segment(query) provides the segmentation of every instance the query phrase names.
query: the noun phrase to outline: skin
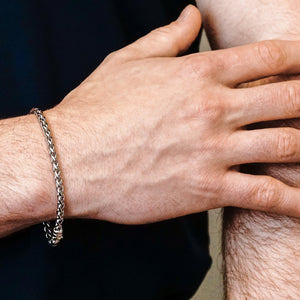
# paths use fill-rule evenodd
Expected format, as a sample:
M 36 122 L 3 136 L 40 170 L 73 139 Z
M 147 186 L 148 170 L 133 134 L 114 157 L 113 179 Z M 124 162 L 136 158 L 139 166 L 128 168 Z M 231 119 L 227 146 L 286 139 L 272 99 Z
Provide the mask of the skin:
M 225 209 L 224 216 L 224 251 L 226 284 L 225 291 L 227 299 L 300 299 L 299 283 L 300 275 L 300 265 L 299 261 L 300 251 L 299 243 L 300 235 L 300 222 L 298 218 L 294 218 L 235 208 Z M 296 40 L 300 39 L 299 22 L 300 10 L 298 1 L 260 1 L 256 0 L 239 2 L 227 0 L 212 4 L 209 0 L 199 0 L 198 4 L 203 13 L 204 23 L 212 42 L 213 48 L 224 48 L 257 41 L 264 39 L 278 38 Z M 294 164 L 265 164 L 243 167 L 244 171 L 256 174 L 267 174 L 279 179 L 292 187 L 300 187 L 300 166 L 298 162 Z M 282 75 L 244 84 L 239 87 L 246 88 L 261 85 L 268 85 L 275 82 L 290 80 L 299 80 L 299 76 L 286 76 Z M 300 128 L 300 119 L 292 119 L 259 124 L 254 127 L 291 127 Z M 296 52 L 294 56 L 300 56 Z M 300 197 L 294 198 L 299 201 Z
M 172 218 L 223 206 L 235 206 L 300 216 L 299 189 L 291 187 L 269 176 L 253 176 L 239 173 L 234 167 L 241 164 L 255 162 L 297 162 L 300 157 L 300 134 L 296 129 L 282 128 L 247 131 L 242 127 L 257 122 L 300 116 L 300 86 L 298 82 L 278 83 L 268 86 L 239 89 L 234 88 L 241 83 L 280 73 L 294 73 L 300 71 L 300 59 L 293 54 L 300 52 L 300 43 L 280 41 L 256 44 L 210 53 L 176 57 L 187 49 L 199 32 L 201 20 L 199 12 L 194 6 L 188 6 L 178 20 L 167 26 L 158 29 L 129 46 L 109 55 L 97 69 L 56 107 L 45 112 L 53 133 L 64 180 L 66 199 L 66 217 L 98 219 L 127 224 L 139 224 Z M 35 116 L 25 116 L 0 121 L 1 172 L 0 235 L 4 236 L 23 227 L 55 217 L 56 198 L 53 176 L 45 142 Z M 260 98 L 260 106 L 255 105 Z

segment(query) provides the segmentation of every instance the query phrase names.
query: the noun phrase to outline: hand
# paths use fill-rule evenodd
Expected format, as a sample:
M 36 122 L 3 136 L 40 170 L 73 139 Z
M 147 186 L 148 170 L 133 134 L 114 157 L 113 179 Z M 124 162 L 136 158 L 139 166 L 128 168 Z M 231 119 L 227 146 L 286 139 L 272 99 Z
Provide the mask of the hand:
M 283 182 L 291 186 L 300 188 L 300 162 L 295 163 L 273 163 L 263 164 L 251 165 L 249 170 L 248 166 L 244 166 L 242 170 L 256 174 L 266 174 L 273 177 L 278 179 Z M 300 75 L 278 75 L 264 78 L 259 80 L 245 83 L 239 85 L 239 88 L 248 88 L 263 85 L 279 82 L 289 81 L 294 80 L 300 80 Z M 279 120 L 259 123 L 250 126 L 251 129 L 282 127 L 291 127 L 295 128 L 300 129 L 300 119 L 289 119 L 285 120 Z
M 300 69 L 300 61 L 295 54 L 300 51 L 300 43 L 271 41 L 225 50 L 179 57 L 174 57 L 186 50 L 198 33 L 201 21 L 199 11 L 190 5 L 176 22 L 156 30 L 132 44 L 108 56 L 100 66 L 79 86 L 74 90 L 56 107 L 46 112 L 56 140 L 65 182 L 67 203 L 66 216 L 101 219 L 119 223 L 134 224 L 157 221 L 224 206 L 235 206 L 269 211 L 291 215 L 300 216 L 300 190 L 290 187 L 270 177 L 241 174 L 234 167 L 241 164 L 259 162 L 297 162 L 300 158 L 300 130 L 289 128 L 272 128 L 248 131 L 241 129 L 246 125 L 263 121 L 300 117 L 300 84 L 294 81 L 244 89 L 234 88 L 241 83 L 281 73 L 297 73 Z

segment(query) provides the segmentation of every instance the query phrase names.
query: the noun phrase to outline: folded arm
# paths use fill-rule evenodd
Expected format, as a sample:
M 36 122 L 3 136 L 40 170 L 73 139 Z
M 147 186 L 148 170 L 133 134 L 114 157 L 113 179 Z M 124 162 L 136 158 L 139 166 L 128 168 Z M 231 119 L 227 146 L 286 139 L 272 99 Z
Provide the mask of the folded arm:
M 226 295 L 228 299 L 300 299 L 299 281 L 300 277 L 300 247 L 299 243 L 300 237 L 300 219 L 273 215 L 255 211 L 233 208 L 227 208 L 224 213 L 224 250 L 226 285 Z M 213 48 L 225 48 L 267 39 L 280 39 L 295 40 L 300 39 L 300 9 L 298 1 L 292 0 L 263 1 L 259 0 L 243 0 L 239 1 L 227 0 L 220 1 L 198 0 L 198 5 L 203 15 L 204 25 Z M 259 165 L 247 167 L 248 171 L 258 174 L 267 174 L 277 178 L 292 186 L 300 187 L 300 164 L 281 164 Z M 273 126 L 291 126 L 300 128 L 300 120 L 295 120 L 273 122 L 259 125 L 264 127 Z M 255 83 L 255 85 L 288 78 L 283 77 L 264 80 Z
M 97 69 L 82 83 L 67 95 L 60 104 L 46 113 L 56 144 L 66 190 L 66 217 L 96 219 L 125 224 L 139 224 L 164 220 L 223 206 L 233 206 L 270 211 L 295 216 L 300 216 L 300 204 L 295 200 L 300 194 L 300 189 L 292 188 L 269 176 L 254 176 L 238 173 L 231 166 L 254 162 L 294 162 L 300 159 L 300 132 L 294 129 L 240 130 L 245 125 L 276 118 L 299 117 L 300 101 L 296 101 L 293 106 L 287 105 L 285 100 L 293 89 L 300 96 L 300 86 L 292 83 L 245 89 L 235 89 L 236 85 L 265 76 L 300 70 L 300 59 L 291 54 L 283 57 L 282 53 L 299 53 L 300 42 L 259 43 L 221 51 L 176 57 L 185 51 L 197 36 L 201 23 L 199 11 L 194 6 L 188 6 L 177 21 L 156 30 L 132 44 L 109 55 Z M 32 115 L 18 118 L 0 121 L 0 135 L 2 179 L 0 190 L 0 237 L 22 227 L 54 217 L 55 208 L 54 181 L 46 145 L 37 121 Z M 283 199 L 282 204 L 264 201 L 264 191 L 273 192 L 278 191 L 276 200 Z M 266 51 L 271 45 L 277 49 L 279 56 L 272 57 Z M 257 97 L 261 100 L 259 108 L 255 106 Z M 288 142 L 293 147 L 285 147 Z M 272 109 L 275 100 L 276 110 Z

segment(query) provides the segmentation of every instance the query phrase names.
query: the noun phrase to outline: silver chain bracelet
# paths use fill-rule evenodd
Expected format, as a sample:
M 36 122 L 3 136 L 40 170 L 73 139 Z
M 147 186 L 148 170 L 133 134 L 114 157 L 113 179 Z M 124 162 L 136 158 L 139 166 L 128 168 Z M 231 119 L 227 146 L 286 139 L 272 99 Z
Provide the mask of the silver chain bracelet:
M 57 203 L 56 218 L 53 229 L 50 222 L 43 222 L 45 234 L 49 244 L 54 247 L 58 244 L 63 237 L 63 231 L 62 224 L 64 220 L 64 214 L 65 202 L 63 182 L 61 177 L 61 173 L 58 162 L 53 141 L 50 130 L 47 123 L 42 111 L 38 108 L 34 108 L 29 112 L 35 114 L 38 119 L 47 142 L 55 179 L 56 188 L 57 194 L 57 198 L 58 202 Z

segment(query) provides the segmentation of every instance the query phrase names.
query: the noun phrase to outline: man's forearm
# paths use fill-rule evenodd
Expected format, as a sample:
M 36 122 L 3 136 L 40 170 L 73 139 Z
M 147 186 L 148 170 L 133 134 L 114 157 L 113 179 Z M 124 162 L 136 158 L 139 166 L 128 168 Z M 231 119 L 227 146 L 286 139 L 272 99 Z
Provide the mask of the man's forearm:
M 55 188 L 49 155 L 47 152 L 47 146 L 37 120 L 34 115 L 30 115 L 22 117 L 8 119 L 0 121 L 0 147 L 1 151 L 0 160 L 0 238 L 12 232 L 39 222 L 50 219 L 55 217 L 55 210 L 56 203 Z
M 228 299 L 300 299 L 300 288 L 298 284 L 300 277 L 300 264 L 299 260 L 300 252 L 299 242 L 300 238 L 300 220 L 272 215 L 254 211 L 231 208 L 224 211 L 224 250 L 226 285 L 226 291 Z M 257 0 L 249 1 L 223 1 L 215 2 L 204 0 L 199 0 L 198 3 L 204 17 L 204 23 L 213 48 L 224 48 L 265 39 L 279 38 L 284 39 L 300 39 L 299 25 L 300 8 L 298 1 L 261 1 Z M 250 171 L 262 174 L 269 174 L 291 185 L 300 186 L 300 168 L 298 163 L 291 165 L 260 165 Z M 299 119 L 289 122 L 278 122 L 275 126 L 290 126 L 299 127 Z
M 217 49 L 222 48 L 226 48 L 254 42 L 261 40 L 274 39 L 286 39 L 297 40 L 299 37 L 299 30 L 298 30 L 300 10 L 299 2 L 295 0 L 277 0 L 273 1 L 255 0 L 248 1 L 246 0 L 237 1 L 229 0 L 214 1 L 204 0 L 196 0 L 202 14 L 204 27 L 209 38 L 212 48 Z
M 300 274 L 300 264 L 299 260 L 300 250 L 299 242 L 300 236 L 300 224 L 299 219 L 294 219 L 287 217 L 277 216 L 259 212 L 236 209 L 232 211 L 226 209 L 225 213 L 225 217 L 230 218 L 230 222 L 225 222 L 225 251 L 224 251 L 226 263 L 226 293 L 227 299 L 300 299 L 300 293 L 299 282 Z

